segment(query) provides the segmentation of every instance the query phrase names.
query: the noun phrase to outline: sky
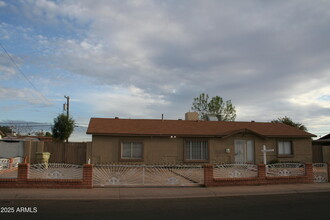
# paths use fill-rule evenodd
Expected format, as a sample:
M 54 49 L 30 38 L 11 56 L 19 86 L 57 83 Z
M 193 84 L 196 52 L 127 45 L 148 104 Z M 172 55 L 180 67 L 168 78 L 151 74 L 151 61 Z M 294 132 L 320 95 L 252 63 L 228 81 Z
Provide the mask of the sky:
M 303 123 L 311 133 L 320 136 L 330 133 L 330 1 L 322 0 L 280 0 L 274 1 L 246 0 L 133 0 L 129 1 L 113 0 L 23 0 L 9 1 L 0 0 L 0 117 L 0 122 L 20 125 L 25 123 L 35 129 L 47 130 L 57 115 L 63 112 L 64 96 L 70 96 L 70 114 L 78 125 L 69 141 L 88 141 L 92 138 L 84 133 L 91 117 L 154 118 L 176 119 L 183 118 L 185 113 L 191 110 L 193 98 L 202 93 L 207 93 L 210 97 L 219 96 L 231 101 L 236 108 L 237 117 L 235 121 L 250 121 L 267 122 L 280 117 L 289 116 L 293 121 Z

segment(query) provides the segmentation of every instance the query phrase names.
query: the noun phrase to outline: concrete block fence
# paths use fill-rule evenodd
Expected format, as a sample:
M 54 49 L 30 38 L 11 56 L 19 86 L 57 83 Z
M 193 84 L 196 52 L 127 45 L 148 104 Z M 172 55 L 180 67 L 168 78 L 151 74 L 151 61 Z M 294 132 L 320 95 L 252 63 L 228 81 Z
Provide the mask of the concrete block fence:
M 305 175 L 299 176 L 267 176 L 266 171 L 266 165 L 262 164 L 258 164 L 258 173 L 256 177 L 236 178 L 215 178 L 213 170 L 214 169 L 213 165 L 207 164 L 209 165 L 204 165 L 204 186 L 222 186 L 245 185 L 258 185 L 273 184 L 308 183 L 314 183 L 314 177 L 312 163 L 305 163 Z M 330 180 L 330 163 L 328 163 L 328 180 Z
M 14 169 L 17 171 L 17 177 L 13 178 L 0 178 L 0 188 L 76 188 L 80 189 L 84 188 L 89 189 L 93 188 L 93 165 L 89 164 L 82 165 L 82 175 L 81 179 L 53 179 L 33 178 L 29 178 L 30 164 L 28 163 L 20 163 L 17 168 L 13 167 L 7 170 L 0 170 L 0 173 L 4 173 Z M 210 164 L 203 165 L 204 177 L 204 181 L 203 185 L 207 187 L 210 186 L 222 186 L 245 185 L 253 185 L 276 184 L 305 183 L 313 183 L 314 174 L 313 173 L 313 167 L 312 163 L 305 163 L 305 170 L 304 175 L 298 176 L 267 176 L 266 166 L 262 164 L 257 165 L 257 175 L 254 177 L 248 177 L 222 178 L 214 177 L 214 166 Z M 328 172 L 328 180 L 330 180 L 330 164 L 329 162 L 327 170 Z
M 29 172 L 30 164 L 26 163 L 22 163 L 18 165 L 17 178 L 6 178 L 0 179 L 0 188 L 81 188 L 79 189 L 86 188 L 93 188 L 93 167 L 91 164 L 87 164 L 83 165 L 82 179 L 46 179 L 32 178 L 28 178 Z

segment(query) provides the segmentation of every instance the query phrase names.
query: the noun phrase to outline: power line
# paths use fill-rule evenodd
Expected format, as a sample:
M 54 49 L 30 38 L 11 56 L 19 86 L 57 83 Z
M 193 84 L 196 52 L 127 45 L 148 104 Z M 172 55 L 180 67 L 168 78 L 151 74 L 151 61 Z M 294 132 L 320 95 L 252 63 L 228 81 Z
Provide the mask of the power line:
M 23 76 L 35 91 L 43 98 L 43 102 L 46 104 L 49 104 L 50 102 L 42 93 L 38 91 L 38 90 L 24 73 L 17 64 L 15 60 L 13 58 L 7 51 L 4 46 L 0 43 L 1 48 L 2 48 L 5 53 L 9 58 L 14 65 L 17 69 L 22 76 L 23 74 Z

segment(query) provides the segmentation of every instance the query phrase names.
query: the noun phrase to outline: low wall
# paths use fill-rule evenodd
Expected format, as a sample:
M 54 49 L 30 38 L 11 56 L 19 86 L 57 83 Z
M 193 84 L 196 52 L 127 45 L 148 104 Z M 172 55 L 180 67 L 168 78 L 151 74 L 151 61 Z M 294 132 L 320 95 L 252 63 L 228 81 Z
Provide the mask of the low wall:
M 204 165 L 204 186 L 222 186 L 245 185 L 254 185 L 275 184 L 279 184 L 302 183 L 313 183 L 313 170 L 312 163 L 305 163 L 305 175 L 301 176 L 266 176 L 266 167 L 263 163 L 258 165 L 258 173 L 256 177 L 236 178 L 214 178 L 213 165 Z M 330 176 L 330 169 L 328 165 L 328 176 Z
M 17 178 L 8 178 L 0 179 L 0 188 L 93 188 L 93 165 L 88 164 L 83 165 L 83 170 L 82 179 L 46 179 L 32 178 L 28 178 L 29 172 L 30 164 L 26 163 L 22 163 L 18 165 L 18 169 Z
M 13 166 L 9 166 L 9 168 L 4 170 L 0 170 L 0 174 L 2 174 L 2 178 L 0 178 L 0 188 L 93 188 L 93 165 L 89 164 L 75 166 L 77 165 L 63 164 L 66 166 L 56 166 L 53 171 L 50 166 L 42 164 L 47 167 L 41 167 L 27 163 L 20 163 L 17 168 Z M 230 175 L 219 174 L 219 172 L 214 172 L 215 170 L 214 165 L 208 164 L 203 166 L 203 172 L 199 172 L 202 179 L 204 174 L 204 181 L 199 182 L 205 186 L 223 186 L 246 185 L 282 184 L 299 183 L 313 183 L 317 175 L 314 174 L 321 171 L 313 171 L 313 163 L 306 163 L 304 164 L 299 164 L 299 172 L 285 173 L 292 176 L 276 176 L 277 174 L 272 171 L 263 164 L 250 166 L 248 170 L 249 174 L 244 176 L 234 167 L 237 165 L 221 165 L 225 169 L 229 169 L 231 173 Z M 330 164 L 329 162 L 322 172 L 325 176 L 324 180 L 329 181 L 330 179 Z M 61 168 L 70 170 L 67 176 L 64 171 Z M 186 178 L 183 172 L 179 173 L 179 176 Z M 171 173 L 167 178 L 173 178 Z M 49 176 L 50 173 L 54 176 Z M 219 165 L 215 166 L 219 168 Z

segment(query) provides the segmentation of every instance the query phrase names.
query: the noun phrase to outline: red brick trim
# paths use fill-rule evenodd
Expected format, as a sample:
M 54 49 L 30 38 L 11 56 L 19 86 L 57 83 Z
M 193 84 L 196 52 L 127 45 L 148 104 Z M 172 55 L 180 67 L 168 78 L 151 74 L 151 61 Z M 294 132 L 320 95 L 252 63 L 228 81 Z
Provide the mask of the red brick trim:
M 19 168 L 9 168 L 11 169 L 0 170 L 0 174 L 8 173 L 18 169 Z
M 203 165 L 204 171 L 204 184 L 202 185 L 206 186 L 209 186 L 213 184 L 213 165 L 209 164 L 205 164 Z
M 266 165 L 264 164 L 259 164 L 257 165 L 258 167 L 258 178 L 263 180 L 266 179 Z
M 11 169 L 13 164 L 13 158 L 9 158 L 9 169 Z
M 28 179 L 29 168 L 29 164 L 25 163 L 26 164 L 18 164 L 18 175 L 17 179 L 0 179 L 0 188 L 92 188 L 93 179 L 93 166 L 89 164 L 83 165 L 83 174 L 82 179 Z
M 245 185 L 250 185 L 273 184 L 278 184 L 301 183 L 313 183 L 313 176 L 312 163 L 305 163 L 305 176 L 284 176 L 270 177 L 266 175 L 266 167 L 263 163 L 258 165 L 258 177 L 240 178 L 213 178 L 213 166 L 208 164 L 203 166 L 204 170 L 204 186 L 222 186 Z M 328 170 L 330 174 L 329 165 Z

